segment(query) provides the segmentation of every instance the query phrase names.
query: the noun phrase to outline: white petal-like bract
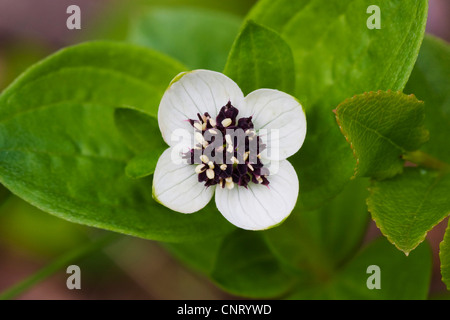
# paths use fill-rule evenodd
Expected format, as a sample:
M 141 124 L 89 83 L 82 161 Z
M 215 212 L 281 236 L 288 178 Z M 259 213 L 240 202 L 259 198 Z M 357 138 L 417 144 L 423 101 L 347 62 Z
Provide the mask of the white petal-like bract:
M 271 160 L 283 160 L 295 154 L 302 146 L 306 136 L 307 126 L 305 114 L 301 105 L 294 97 L 281 91 L 269 89 L 260 89 L 251 93 L 246 97 L 241 105 L 236 106 L 240 112 L 239 116 L 252 117 L 253 124 L 258 132 L 266 132 L 268 136 L 261 135 L 261 137 L 267 145 L 266 157 Z M 271 130 L 278 131 L 277 135 L 271 134 Z
M 193 128 L 186 120 L 190 119 L 197 120 L 197 114 L 209 113 L 212 118 L 215 119 L 221 108 L 226 105 L 230 100 L 233 105 L 240 105 L 244 99 L 244 95 L 238 85 L 232 80 L 223 74 L 217 72 L 205 70 L 196 70 L 178 75 L 165 92 L 160 104 L 158 114 L 158 123 L 164 139 L 171 146 L 175 145 L 171 140 L 171 136 L 175 130 L 182 128 L 192 132 Z
M 250 183 L 247 189 L 240 187 L 236 187 L 230 190 L 220 188 L 216 188 L 215 201 L 218 209 L 226 219 L 237 227 L 248 230 L 266 230 L 279 224 L 287 218 L 295 207 L 299 191 L 299 183 L 294 167 L 286 160 L 279 162 L 279 169 L 277 174 L 268 177 L 270 184 L 266 186 L 259 184 Z
M 153 182 L 153 197 L 159 202 L 170 209 L 175 211 L 187 214 L 193 213 L 199 211 L 207 205 L 214 195 L 215 187 L 206 188 L 203 184 L 198 182 L 198 176 L 195 170 L 195 166 L 182 163 L 175 164 L 171 147 L 163 153 L 159 159 L 154 173 Z

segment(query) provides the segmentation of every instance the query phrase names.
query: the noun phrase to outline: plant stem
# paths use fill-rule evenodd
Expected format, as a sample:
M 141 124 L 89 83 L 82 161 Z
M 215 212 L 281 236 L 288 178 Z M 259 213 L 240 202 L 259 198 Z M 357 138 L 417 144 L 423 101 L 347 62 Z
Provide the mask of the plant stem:
M 443 172 L 450 172 L 450 165 L 444 162 L 443 162 L 436 158 L 422 151 L 413 151 L 415 152 L 410 152 L 406 153 L 403 157 L 404 160 L 409 161 L 423 167 L 437 170 Z
M 107 246 L 119 238 L 118 234 L 111 233 L 98 238 L 61 256 L 29 277 L 9 288 L 0 294 L 0 300 L 11 300 L 22 294 L 33 286 L 44 280 L 61 269 L 66 268 L 75 261 L 85 257 Z

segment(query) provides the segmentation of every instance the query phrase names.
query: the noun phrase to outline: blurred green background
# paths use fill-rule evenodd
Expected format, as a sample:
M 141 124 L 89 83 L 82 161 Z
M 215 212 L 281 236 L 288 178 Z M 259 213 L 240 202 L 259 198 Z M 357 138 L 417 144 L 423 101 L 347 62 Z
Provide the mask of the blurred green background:
M 12 82 L 18 75 L 35 62 L 63 47 L 85 41 L 102 39 L 134 42 L 146 46 L 155 46 L 183 62 L 188 61 L 191 68 L 222 69 L 233 40 L 245 15 L 256 0 L 126 0 L 70 1 L 60 0 L 0 0 L 0 91 Z M 202 276 L 186 268 L 172 257 L 157 243 L 125 236 L 106 250 L 92 254 L 77 263 L 82 269 L 83 290 L 68 291 L 66 287 L 67 276 L 63 270 L 21 295 L 21 299 L 227 299 L 234 298 L 217 288 Z M 99 230 L 73 224 L 44 213 L 11 194 L 0 185 L 0 292 L 35 272 L 57 257 L 83 244 L 99 234 Z M 430 10 L 428 32 L 450 41 L 450 0 L 430 0 Z M 192 24 L 190 28 L 195 28 L 195 19 L 210 19 L 212 23 L 221 24 L 224 34 L 216 39 L 207 37 L 195 40 L 204 45 L 199 52 L 189 45 L 192 40 L 185 36 L 180 25 Z M 434 251 L 434 273 L 430 293 L 433 297 L 445 292 L 440 276 L 437 253 L 447 222 L 445 221 L 428 235 Z M 68 30 L 66 26 L 66 8 L 73 3 L 79 5 L 82 12 L 82 30 Z M 368 241 L 380 235 L 375 226 L 371 225 L 365 239 Z M 223 54 L 214 56 L 207 53 L 210 47 L 220 47 Z M 209 17 L 210 9 L 220 12 L 219 16 Z

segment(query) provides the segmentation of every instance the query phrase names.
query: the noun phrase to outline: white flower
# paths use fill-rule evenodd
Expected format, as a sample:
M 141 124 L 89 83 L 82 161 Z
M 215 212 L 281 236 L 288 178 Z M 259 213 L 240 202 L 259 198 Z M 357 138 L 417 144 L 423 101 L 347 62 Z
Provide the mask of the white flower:
M 205 70 L 198 70 L 178 75 L 164 94 L 159 107 L 158 120 L 164 141 L 170 146 L 161 156 L 156 167 L 153 180 L 153 196 L 158 202 L 175 211 L 187 214 L 196 212 L 205 207 L 215 194 L 215 201 L 218 209 L 227 220 L 238 227 L 248 230 L 264 230 L 280 224 L 290 215 L 296 203 L 299 191 L 299 185 L 297 175 L 293 167 L 286 159 L 294 154 L 302 147 L 306 134 L 306 119 L 302 107 L 296 99 L 285 93 L 276 90 L 264 89 L 256 90 L 245 97 L 237 84 L 223 74 Z M 184 152 L 180 151 L 180 141 L 173 140 L 174 133 L 181 131 L 189 133 L 190 139 L 184 139 L 181 145 Z M 229 134 L 234 131 L 243 133 L 239 139 Z M 268 132 L 273 132 L 278 139 L 269 138 Z

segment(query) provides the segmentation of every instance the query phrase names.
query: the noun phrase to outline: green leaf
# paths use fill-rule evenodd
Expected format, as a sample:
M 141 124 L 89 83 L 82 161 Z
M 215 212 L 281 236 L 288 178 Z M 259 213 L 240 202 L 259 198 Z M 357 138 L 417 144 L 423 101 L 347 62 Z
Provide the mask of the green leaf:
M 291 49 L 287 43 L 282 39 L 278 33 L 269 29 L 249 21 L 246 24 L 234 43 L 227 62 L 224 73 L 229 76 L 238 83 L 245 94 L 261 88 L 268 88 L 275 89 L 292 94 L 295 87 L 295 67 Z
M 125 169 L 126 175 L 131 178 L 135 179 L 139 179 L 147 177 L 153 174 L 155 170 L 159 157 L 163 153 L 164 149 L 156 149 L 152 151 L 147 153 L 143 153 L 136 156 L 129 161 Z
M 79 245 L 88 239 L 85 228 L 79 225 L 73 224 L 45 213 L 32 206 L 21 199 L 12 195 L 0 208 L 0 228 L 1 242 L 19 250 L 29 252 L 36 256 L 48 258 L 61 254 Z
M 312 275 L 318 278 L 329 277 L 343 263 L 354 254 L 361 242 L 366 230 L 369 217 L 365 201 L 368 193 L 366 189 L 368 185 L 367 179 L 356 179 L 347 185 L 342 193 L 322 208 L 318 210 L 302 212 L 298 210 L 294 211 L 288 219 L 280 226 L 263 233 L 270 248 L 278 258 L 292 270 L 304 276 L 310 277 Z
M 441 266 L 442 280 L 447 286 L 447 288 L 450 292 L 450 222 L 449 220 L 449 225 L 446 231 L 444 238 L 440 245 L 440 256 Z
M 346 100 L 337 107 L 336 118 L 342 132 L 352 147 L 357 163 L 355 170 L 355 176 L 372 177 L 378 179 L 386 179 L 403 172 L 404 162 L 400 157 L 409 151 L 415 151 L 428 140 L 428 133 L 424 126 L 424 104 L 413 96 L 408 96 L 400 92 L 389 92 L 377 91 L 355 96 Z
M 138 154 L 145 152 L 150 152 L 156 149 L 164 149 L 168 147 L 162 138 L 159 128 L 157 120 L 155 117 L 137 109 L 131 108 L 116 108 L 114 115 L 114 119 L 118 130 L 125 142 L 131 150 Z
M 407 254 L 419 245 L 425 238 L 428 231 L 430 230 L 450 214 L 450 199 L 448 195 L 450 188 L 450 174 L 443 174 L 435 171 L 416 168 L 406 168 L 404 174 L 398 176 L 393 179 L 375 182 L 371 186 L 371 194 L 368 200 L 368 206 L 373 218 L 384 235 L 399 249 L 403 251 Z
M 135 179 L 143 178 L 153 174 L 158 160 L 163 151 L 168 147 L 163 140 L 159 128 L 156 118 L 144 112 L 131 108 L 119 108 L 115 110 L 114 116 L 115 124 L 126 144 L 138 155 L 131 160 L 127 165 L 125 170 L 128 177 Z
M 409 258 L 399 252 L 383 239 L 379 239 L 369 245 L 330 279 L 315 286 L 309 284 L 300 285 L 296 292 L 289 299 L 328 299 L 351 300 L 415 300 L 427 298 L 431 278 L 432 254 L 429 245 L 421 245 Z M 368 266 L 378 266 L 380 270 L 380 290 L 375 289 L 371 290 L 367 287 L 367 282 L 373 273 L 368 273 Z
M 133 106 L 156 117 L 160 99 L 172 78 L 185 69 L 182 65 L 154 51 L 126 44 L 101 42 L 83 44 L 60 51 L 31 68 L 12 84 L 0 97 L 0 181 L 15 194 L 41 209 L 69 221 L 150 239 L 165 241 L 192 241 L 225 233 L 233 229 L 213 206 L 193 215 L 174 213 L 152 200 L 152 177 L 136 180 L 125 177 L 125 166 L 133 155 L 123 141 L 114 123 L 114 110 L 117 105 Z
M 216 237 L 216 238 L 193 242 L 187 242 L 172 244 L 174 243 L 166 243 L 162 245 L 174 256 L 183 263 L 189 267 L 206 275 L 210 275 L 213 270 L 218 253 L 223 243 L 224 237 Z
M 273 298 L 281 295 L 291 288 L 295 280 L 282 271 L 280 264 L 274 257 L 265 242 L 260 233 L 237 230 L 226 237 L 223 241 L 216 260 L 211 276 L 213 280 L 222 288 L 231 293 L 241 296 L 253 298 Z
M 405 89 L 406 92 L 413 92 L 421 99 L 425 100 L 426 120 L 426 125 L 430 132 L 430 141 L 421 149 L 426 153 L 430 155 L 441 162 L 439 166 L 445 165 L 447 169 L 450 167 L 450 149 L 447 147 L 450 134 L 450 45 L 439 39 L 430 36 L 426 36 L 417 62 L 410 79 Z M 449 230 L 447 230 L 444 240 L 441 244 L 441 250 L 440 254 L 441 262 L 441 270 L 443 279 L 450 291 L 450 267 Z M 450 205 L 442 209 L 450 214 Z
M 8 199 L 11 194 L 10 193 L 4 186 L 0 184 L 0 205 L 2 205 L 4 201 Z
M 370 3 L 365 0 L 301 0 L 297 1 L 285 0 L 261 0 L 253 9 L 247 18 L 277 31 L 285 39 L 292 49 L 296 68 L 296 96 L 306 107 L 308 122 L 308 136 L 300 152 L 290 159 L 299 171 L 299 179 L 303 188 L 299 204 L 304 208 L 308 209 L 317 207 L 340 192 L 353 173 L 354 159 L 335 122 L 332 111 L 344 99 L 359 93 L 381 90 L 402 90 L 412 70 L 423 38 L 427 17 L 427 0 L 410 0 L 406 6 L 403 0 L 379 0 L 376 4 L 381 8 L 382 22 L 382 30 L 370 30 L 365 26 L 370 15 L 365 14 Z
M 430 36 L 427 36 L 420 51 L 419 58 L 404 92 L 414 93 L 420 99 L 425 101 L 426 125 L 430 132 L 430 141 L 421 149 L 425 152 L 445 163 L 450 164 L 450 148 L 444 147 L 448 145 L 448 141 L 450 134 L 450 45 Z
M 221 71 L 225 64 L 228 53 L 237 34 L 241 23 L 241 18 L 234 15 L 213 10 L 195 8 L 157 8 L 146 12 L 136 19 L 129 34 L 129 41 L 160 51 L 178 59 L 192 69 L 205 69 Z

